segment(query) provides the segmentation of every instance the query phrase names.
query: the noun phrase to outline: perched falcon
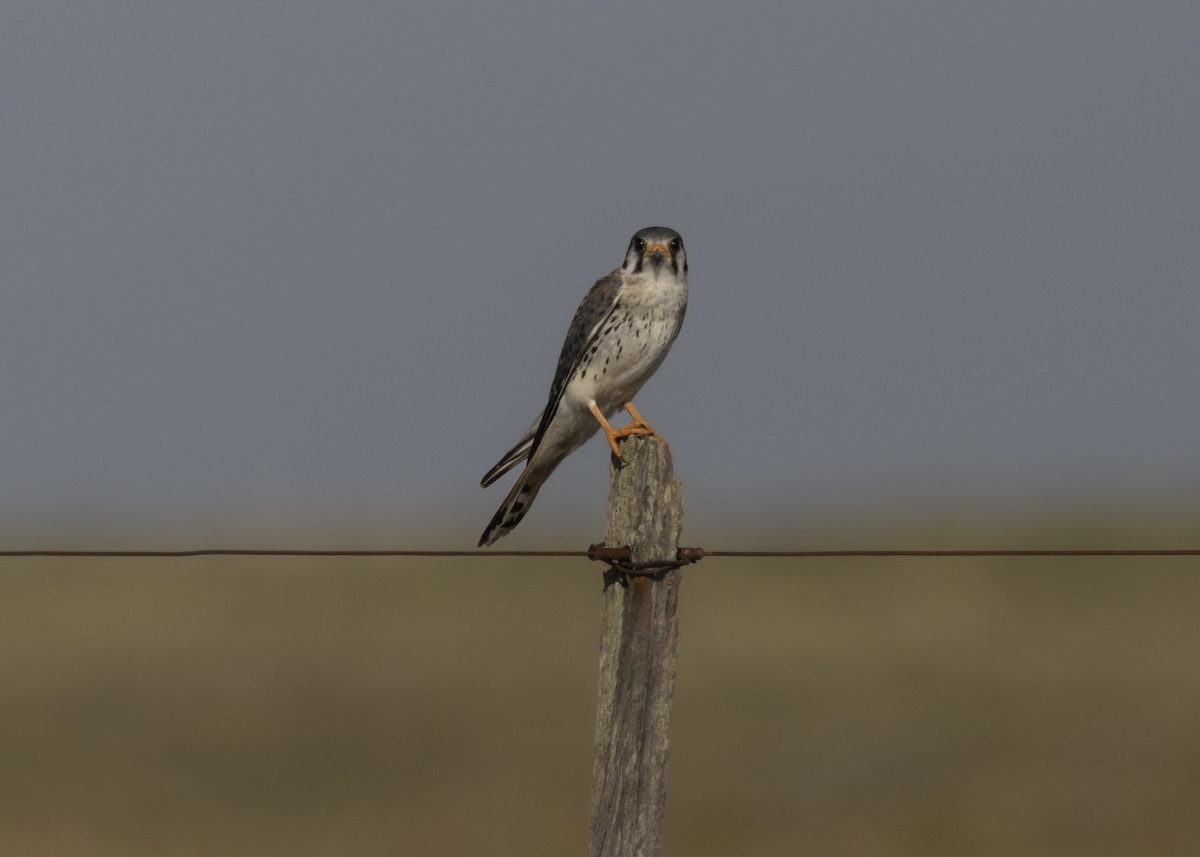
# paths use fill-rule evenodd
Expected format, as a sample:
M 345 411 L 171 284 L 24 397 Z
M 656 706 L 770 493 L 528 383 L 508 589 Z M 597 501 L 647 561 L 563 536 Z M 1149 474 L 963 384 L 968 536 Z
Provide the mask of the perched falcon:
M 657 435 L 632 405 L 633 397 L 661 364 L 681 328 L 687 304 L 687 261 L 681 235 L 668 227 L 649 227 L 636 233 L 629 244 L 623 265 L 594 284 L 577 309 L 562 349 L 546 407 L 514 447 L 481 479 L 485 488 L 520 463 L 527 462 L 524 470 L 480 538 L 479 546 L 490 545 L 516 527 L 528 511 L 539 489 L 560 462 L 602 428 L 614 455 L 621 457 L 616 439 L 632 435 Z M 624 407 L 634 422 L 615 430 L 607 418 Z

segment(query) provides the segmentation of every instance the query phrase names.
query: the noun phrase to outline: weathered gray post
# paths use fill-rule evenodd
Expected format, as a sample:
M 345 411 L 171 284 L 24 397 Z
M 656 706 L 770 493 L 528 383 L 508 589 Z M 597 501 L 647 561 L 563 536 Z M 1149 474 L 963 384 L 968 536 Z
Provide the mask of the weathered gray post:
M 626 583 L 613 570 L 605 573 L 600 648 L 599 694 L 594 745 L 593 786 L 590 810 L 590 857 L 656 857 L 661 854 L 671 708 L 677 661 L 678 625 L 676 611 L 680 574 L 677 568 L 651 577 L 630 575 Z M 622 442 L 622 466 L 613 465 L 605 543 L 609 547 L 630 546 L 632 562 L 676 559 L 682 523 L 682 486 L 674 477 L 669 449 L 664 443 L 650 437 L 631 437 Z

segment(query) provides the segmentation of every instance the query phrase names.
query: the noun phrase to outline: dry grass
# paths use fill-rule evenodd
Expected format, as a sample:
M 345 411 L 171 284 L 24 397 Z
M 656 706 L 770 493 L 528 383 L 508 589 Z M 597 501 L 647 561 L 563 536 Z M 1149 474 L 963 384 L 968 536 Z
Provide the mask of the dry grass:
M 600 573 L 581 561 L 485 562 L 205 559 L 163 561 L 6 560 L 0 571 L 0 853 L 18 855 L 429 855 L 581 854 L 586 834 Z M 1200 838 L 1194 807 L 1200 788 L 1200 574 L 1195 560 L 759 561 L 708 560 L 685 575 L 666 846 L 667 855 L 1104 855 L 1189 853 Z

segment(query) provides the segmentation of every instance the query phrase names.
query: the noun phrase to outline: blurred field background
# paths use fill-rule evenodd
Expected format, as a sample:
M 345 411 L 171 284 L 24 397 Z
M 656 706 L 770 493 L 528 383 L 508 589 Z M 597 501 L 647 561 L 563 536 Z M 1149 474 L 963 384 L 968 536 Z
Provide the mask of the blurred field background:
M 454 548 L 472 544 L 504 493 L 475 485 L 542 407 L 571 314 L 590 283 L 614 267 L 634 230 L 662 222 L 686 236 L 693 290 L 683 335 L 637 405 L 671 443 L 688 492 L 684 545 L 715 549 L 1197 547 L 1200 319 L 1199 4 L 689 3 L 130 2 L 8 3 L 1 7 L 0 310 L 0 548 Z M 0 559 L 0 857 L 585 854 L 601 570 L 580 561 L 299 559 L 46 560 Z M 1094 559 L 707 561 L 685 573 L 665 850 L 668 855 L 1200 855 L 1200 560 Z M 582 549 L 602 533 L 604 445 L 596 440 L 562 465 L 506 548 Z
M 601 571 L 583 560 L 436 560 L 199 558 L 167 560 L 2 560 L 0 575 L 0 855 L 517 855 L 585 852 Z M 1195 806 L 1200 790 L 1200 570 L 1195 559 L 761 560 L 709 559 L 685 572 L 665 848 L 668 855 L 1065 855 L 1188 854 L 1200 840 Z M 858 534 L 859 546 L 1186 546 L 1195 539 L 1183 513 L 1173 523 L 1095 522 L 1090 526 L 1014 525 L 1000 532 L 886 530 Z M 795 537 L 780 533 L 772 546 L 797 546 Z

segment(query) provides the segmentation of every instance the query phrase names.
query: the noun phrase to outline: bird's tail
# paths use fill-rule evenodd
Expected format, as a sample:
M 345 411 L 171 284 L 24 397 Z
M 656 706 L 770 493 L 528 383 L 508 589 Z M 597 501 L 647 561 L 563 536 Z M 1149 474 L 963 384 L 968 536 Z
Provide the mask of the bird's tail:
M 553 469 L 535 466 L 535 462 L 531 462 L 525 469 L 484 531 L 479 542 L 480 547 L 489 546 L 515 528 L 530 508 L 540 488 Z
M 541 421 L 540 415 L 512 449 L 507 452 L 501 459 L 481 480 L 481 486 L 486 488 L 510 470 L 528 458 L 532 449 L 535 435 Z

